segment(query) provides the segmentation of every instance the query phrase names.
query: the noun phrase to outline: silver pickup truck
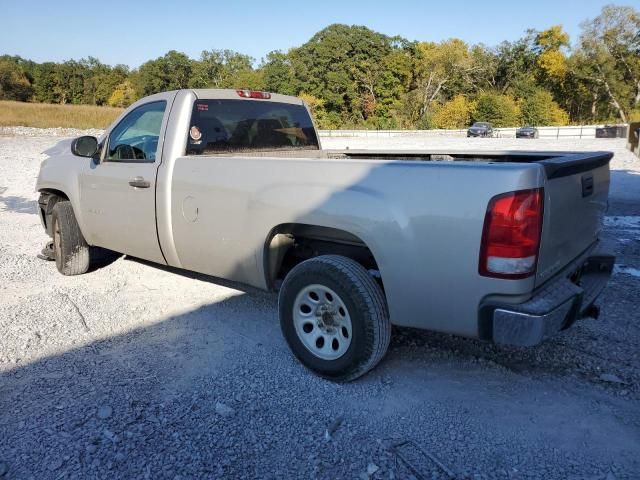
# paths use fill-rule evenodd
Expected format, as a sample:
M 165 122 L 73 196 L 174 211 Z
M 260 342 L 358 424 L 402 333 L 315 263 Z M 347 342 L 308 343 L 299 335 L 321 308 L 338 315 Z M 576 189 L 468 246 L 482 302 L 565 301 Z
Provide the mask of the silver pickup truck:
M 345 381 L 359 377 L 380 362 L 389 344 L 392 325 L 428 329 L 518 346 L 533 346 L 587 315 L 598 315 L 594 302 L 610 276 L 615 258 L 601 251 L 599 235 L 608 199 L 610 153 L 371 151 L 323 151 L 307 106 L 295 97 L 244 90 L 180 90 L 145 97 L 128 108 L 99 139 L 84 136 L 52 151 L 43 162 L 37 182 L 40 218 L 53 242 L 52 255 L 61 274 L 74 275 L 88 272 L 96 246 L 162 264 L 248 284 L 261 289 L 279 290 L 279 313 L 283 335 L 294 354 L 306 367 L 329 379 Z

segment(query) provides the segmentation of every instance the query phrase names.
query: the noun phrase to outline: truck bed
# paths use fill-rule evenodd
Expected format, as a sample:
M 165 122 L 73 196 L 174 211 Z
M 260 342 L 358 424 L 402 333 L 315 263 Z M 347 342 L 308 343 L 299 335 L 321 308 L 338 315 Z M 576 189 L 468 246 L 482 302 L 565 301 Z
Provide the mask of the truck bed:
M 545 180 L 544 185 L 545 193 L 544 202 L 545 212 L 536 279 L 536 287 L 541 285 L 591 246 L 598 238 L 607 204 L 609 177 L 608 163 L 613 156 L 612 152 L 493 151 L 391 150 L 328 150 L 282 149 L 276 150 L 236 152 L 212 155 L 227 157 L 257 157 L 266 158 L 352 161 L 357 160 L 369 162 L 422 162 L 443 165 L 454 163 L 459 166 L 485 164 L 494 167 L 501 164 L 509 165 L 536 164 L 543 168 Z M 469 187 L 469 175 L 451 177 L 451 189 L 463 191 Z
M 543 166 L 548 179 L 569 175 L 597 168 L 608 163 L 613 153 L 604 151 L 596 152 L 540 151 L 489 151 L 475 152 L 471 151 L 439 150 L 435 151 L 425 150 L 353 150 L 347 149 L 335 150 L 280 149 L 263 151 L 251 150 L 239 152 L 218 153 L 210 156 L 228 156 L 290 158 L 331 159 L 359 159 L 389 161 L 449 161 L 462 162 L 509 163 L 538 163 Z
M 438 151 L 406 150 L 386 151 L 364 150 L 326 150 L 329 158 L 362 158 L 384 160 L 424 161 L 468 161 L 494 163 L 498 162 L 521 163 L 538 163 L 543 166 L 548 179 L 569 175 L 594 169 L 607 164 L 614 154 L 605 151 L 595 152 L 540 151 L 536 152 L 520 151 L 484 151 L 480 152 L 466 151 Z

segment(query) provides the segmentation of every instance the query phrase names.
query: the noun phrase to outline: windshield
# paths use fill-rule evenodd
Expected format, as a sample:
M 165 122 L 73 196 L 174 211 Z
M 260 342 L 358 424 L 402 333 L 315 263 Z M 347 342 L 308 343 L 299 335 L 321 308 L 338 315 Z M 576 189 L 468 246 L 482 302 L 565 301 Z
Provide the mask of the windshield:
M 314 127 L 307 109 L 302 105 L 251 100 L 195 100 L 188 135 L 187 154 L 223 153 L 227 152 L 293 149 L 318 150 L 319 146 Z
M 477 122 L 472 125 L 474 127 L 489 127 L 489 124 L 487 123 L 481 122 Z

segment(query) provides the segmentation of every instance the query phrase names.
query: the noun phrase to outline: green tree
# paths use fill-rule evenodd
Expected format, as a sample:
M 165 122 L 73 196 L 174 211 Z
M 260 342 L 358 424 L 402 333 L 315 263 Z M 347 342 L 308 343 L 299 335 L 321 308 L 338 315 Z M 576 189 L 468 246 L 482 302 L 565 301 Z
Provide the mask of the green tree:
M 522 123 L 527 125 L 538 126 L 560 126 L 567 125 L 569 121 L 569 116 L 553 99 L 552 95 L 547 91 L 540 89 L 523 99 L 520 106 Z
M 0 59 L 0 99 L 8 100 L 27 101 L 33 96 L 33 89 L 30 82 L 21 66 L 10 60 L 4 59 Z
M 59 97 L 55 90 L 57 65 L 52 62 L 46 62 L 36 66 L 34 73 L 34 84 L 35 100 L 39 102 L 50 103 L 59 103 Z
M 237 73 L 232 79 L 231 88 L 239 88 L 255 90 L 265 90 L 265 86 L 264 73 L 260 70 L 244 70 Z
M 495 52 L 484 45 L 480 44 L 471 47 L 470 52 L 473 65 L 473 69 L 472 73 L 469 77 L 471 90 L 476 93 L 480 91 L 497 89 L 497 76 L 499 57 Z
M 530 29 L 524 37 L 514 42 L 503 42 L 496 48 L 495 85 L 495 90 L 505 93 L 511 89 L 516 84 L 521 88 L 533 88 L 536 84 L 536 58 L 535 39 L 536 33 Z
M 476 99 L 471 114 L 471 118 L 473 122 L 489 122 L 495 127 L 512 127 L 518 125 L 520 117 L 520 110 L 515 100 L 510 96 L 492 92 L 488 92 L 479 94 Z
M 280 51 L 273 51 L 267 54 L 266 60 L 262 65 L 260 69 L 263 73 L 264 83 L 265 90 L 276 93 L 288 95 L 294 95 L 298 93 L 295 87 L 291 62 L 288 55 Z
M 151 60 L 141 65 L 135 77 L 135 86 L 137 91 L 140 96 L 144 96 L 164 91 L 186 88 L 190 86 L 193 68 L 193 62 L 186 54 L 171 50 L 165 55 L 154 60 Z
M 402 48 L 396 48 L 383 58 L 381 66 L 381 71 L 374 85 L 375 102 L 374 115 L 377 128 L 397 128 L 405 122 L 401 117 L 401 112 L 403 108 L 403 102 L 407 93 L 410 89 L 413 78 L 413 58 L 411 46 L 403 45 Z
M 229 50 L 211 50 L 202 52 L 200 60 L 194 63 L 193 71 L 188 85 L 193 88 L 234 88 L 239 86 L 238 80 L 240 76 L 244 76 L 246 80 L 253 71 L 252 65 L 254 60 L 252 57 Z M 257 76 L 253 75 L 252 83 L 256 83 Z
M 85 79 L 88 77 L 86 65 L 81 61 L 69 60 L 57 65 L 55 69 L 53 91 L 60 104 L 81 104 L 85 98 L 84 94 L 85 90 Z
M 317 33 L 306 43 L 300 47 L 291 50 L 288 55 L 291 64 L 296 92 L 305 92 L 323 100 L 327 112 L 337 114 L 347 122 L 361 122 L 376 110 L 378 100 L 376 89 L 383 76 L 380 66 L 387 55 L 400 43 L 401 39 L 388 37 L 362 26 L 332 25 Z

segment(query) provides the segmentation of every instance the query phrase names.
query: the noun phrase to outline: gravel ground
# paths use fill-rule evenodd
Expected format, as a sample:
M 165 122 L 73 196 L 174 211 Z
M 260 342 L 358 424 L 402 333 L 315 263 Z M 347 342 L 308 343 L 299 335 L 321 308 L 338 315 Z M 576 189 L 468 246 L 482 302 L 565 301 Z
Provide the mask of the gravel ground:
M 116 258 L 85 276 L 62 277 L 52 264 L 35 258 L 46 239 L 35 214 L 36 198 L 33 188 L 42 152 L 72 132 L 0 129 L 0 459 L 0 479 L 122 478 L 317 478 L 632 479 L 640 477 L 640 329 L 637 312 L 640 302 L 640 161 L 626 151 L 622 140 L 546 140 L 397 138 L 385 139 L 322 139 L 327 148 L 397 148 L 613 150 L 611 203 L 605 227 L 618 255 L 616 273 L 603 295 L 600 320 L 586 319 L 536 349 L 501 348 L 469 339 L 406 329 L 396 329 L 389 353 L 377 369 L 353 384 L 337 385 L 312 376 L 291 357 L 279 332 L 275 295 L 199 275 L 151 265 L 128 257 Z

